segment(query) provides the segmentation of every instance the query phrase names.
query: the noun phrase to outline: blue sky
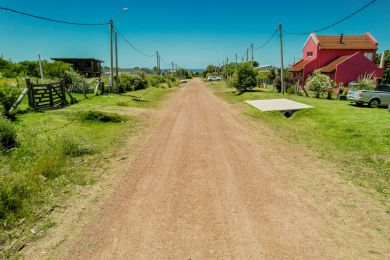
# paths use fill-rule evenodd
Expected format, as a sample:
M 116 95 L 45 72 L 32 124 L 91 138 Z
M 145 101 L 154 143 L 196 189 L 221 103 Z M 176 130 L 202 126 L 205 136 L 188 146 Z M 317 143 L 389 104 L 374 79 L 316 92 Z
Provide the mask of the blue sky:
M 203 68 L 209 64 L 221 64 L 227 54 L 232 61 L 237 52 L 240 58 L 252 42 L 258 46 L 268 39 L 280 22 L 287 31 L 310 31 L 333 22 L 351 13 L 370 0 L 348 0 L 296 1 L 283 0 L 275 1 L 254 1 L 244 0 L 236 1 L 224 0 L 172 1 L 94 0 L 69 0 L 65 1 L 55 0 L 0 0 L 0 6 L 14 9 L 46 17 L 88 23 L 98 23 L 105 22 L 117 15 L 122 8 L 126 7 L 130 10 L 116 19 L 116 25 L 121 33 L 131 42 L 145 53 L 151 54 L 159 50 L 164 60 L 170 63 L 172 61 L 185 68 Z M 109 26 L 97 27 L 81 27 L 51 23 L 0 11 L 0 55 L 16 61 L 28 59 L 36 59 L 37 53 L 41 53 L 43 58 L 58 57 L 95 57 L 105 61 L 108 66 L 109 56 Z M 390 48 L 390 0 L 378 0 L 372 6 L 343 23 L 320 34 L 363 34 L 370 31 L 380 44 L 380 51 Z M 121 67 L 153 67 L 156 59 L 144 57 L 119 40 L 119 62 Z M 307 36 L 284 35 L 285 59 L 287 65 L 301 57 L 302 48 Z M 255 52 L 255 59 L 261 63 L 279 65 L 280 61 L 278 36 L 265 48 Z M 163 62 L 161 67 L 167 67 Z

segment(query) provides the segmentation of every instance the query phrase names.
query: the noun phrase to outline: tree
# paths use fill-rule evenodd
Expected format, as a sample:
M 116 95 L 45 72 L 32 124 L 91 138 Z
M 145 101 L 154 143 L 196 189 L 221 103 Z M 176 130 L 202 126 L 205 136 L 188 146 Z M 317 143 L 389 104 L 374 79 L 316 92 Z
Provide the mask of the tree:
M 24 75 L 25 76 L 36 77 L 40 77 L 40 74 L 39 63 L 35 61 L 23 61 L 18 64 L 20 70 Z
M 209 75 L 215 75 L 216 72 L 219 68 L 217 66 L 213 65 L 208 65 L 206 69 L 206 70 L 203 71 L 203 76 L 204 78 L 208 76 Z
M 257 81 L 257 72 L 250 63 L 240 63 L 242 64 L 237 64 L 236 69 L 233 75 L 229 84 L 231 87 L 236 88 L 236 90 L 242 93 L 257 86 Z
M 70 64 L 61 61 L 57 61 L 50 63 L 46 61 L 45 60 L 43 65 L 45 74 L 45 75 L 51 78 L 59 79 L 61 80 L 67 77 L 67 73 L 70 71 L 73 71 L 73 69 Z
M 307 80 L 305 84 L 305 88 L 315 92 L 316 99 L 317 98 L 319 98 L 321 94 L 327 93 L 332 93 L 329 91 L 333 90 L 334 86 L 334 82 L 330 79 L 330 77 L 324 74 L 323 74 L 318 70 L 317 70 L 313 72 L 313 73 Z M 328 95 L 329 98 L 329 94 Z

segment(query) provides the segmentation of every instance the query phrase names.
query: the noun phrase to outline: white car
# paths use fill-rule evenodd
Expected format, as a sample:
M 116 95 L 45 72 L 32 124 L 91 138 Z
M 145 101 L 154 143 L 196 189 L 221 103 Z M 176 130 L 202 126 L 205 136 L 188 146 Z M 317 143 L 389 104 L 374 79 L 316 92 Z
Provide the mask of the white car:
M 181 81 L 181 83 L 187 83 L 189 81 L 185 78 L 182 78 Z
M 220 81 L 221 79 L 221 77 L 217 76 L 208 76 L 207 79 L 207 81 Z

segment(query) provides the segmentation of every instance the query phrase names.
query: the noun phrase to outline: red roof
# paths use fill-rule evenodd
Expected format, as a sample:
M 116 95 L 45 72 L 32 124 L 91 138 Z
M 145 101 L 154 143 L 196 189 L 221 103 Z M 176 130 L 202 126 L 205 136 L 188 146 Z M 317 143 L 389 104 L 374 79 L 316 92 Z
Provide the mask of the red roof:
M 345 56 L 342 56 L 336 59 L 324 66 L 319 69 L 321 72 L 325 73 L 329 73 L 335 71 L 337 66 L 338 65 L 343 62 L 350 58 L 353 55 L 349 55 Z
M 336 49 L 371 50 L 376 50 L 377 48 L 377 44 L 373 38 L 371 38 L 369 34 L 364 34 L 366 35 L 354 36 L 340 36 L 342 35 L 334 36 L 326 36 L 316 35 L 317 38 L 319 42 L 320 49 Z
M 309 61 L 310 60 L 302 60 L 298 62 L 292 66 L 289 70 L 291 72 L 298 72 L 302 71 L 304 67 Z

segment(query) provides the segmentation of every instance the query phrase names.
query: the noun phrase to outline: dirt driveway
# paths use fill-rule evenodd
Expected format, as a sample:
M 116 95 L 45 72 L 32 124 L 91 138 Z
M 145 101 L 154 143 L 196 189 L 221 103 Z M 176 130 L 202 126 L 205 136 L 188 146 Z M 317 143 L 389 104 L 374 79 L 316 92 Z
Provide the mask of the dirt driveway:
M 253 126 L 230 106 L 216 98 L 199 79 L 194 79 L 172 99 L 153 134 L 110 198 L 89 223 L 69 242 L 53 250 L 54 258 L 75 259 L 283 259 L 389 258 L 389 215 L 384 212 L 382 206 L 351 184 L 339 178 L 334 169 L 326 163 L 309 156 L 305 158 L 303 151 L 264 128 Z

